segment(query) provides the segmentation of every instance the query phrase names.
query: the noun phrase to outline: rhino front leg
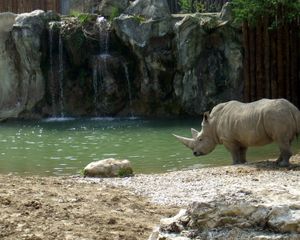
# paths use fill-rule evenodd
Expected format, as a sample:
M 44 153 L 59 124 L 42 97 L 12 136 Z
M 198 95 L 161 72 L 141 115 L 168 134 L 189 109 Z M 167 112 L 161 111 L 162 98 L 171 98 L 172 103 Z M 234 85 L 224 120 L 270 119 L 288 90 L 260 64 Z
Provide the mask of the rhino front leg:
M 240 163 L 246 163 L 246 156 L 247 148 L 245 147 L 240 147 Z
M 234 166 L 236 164 L 242 164 L 246 162 L 246 154 L 247 148 L 241 146 L 237 144 L 229 143 L 224 143 L 224 145 L 228 150 L 231 153 L 232 157 Z

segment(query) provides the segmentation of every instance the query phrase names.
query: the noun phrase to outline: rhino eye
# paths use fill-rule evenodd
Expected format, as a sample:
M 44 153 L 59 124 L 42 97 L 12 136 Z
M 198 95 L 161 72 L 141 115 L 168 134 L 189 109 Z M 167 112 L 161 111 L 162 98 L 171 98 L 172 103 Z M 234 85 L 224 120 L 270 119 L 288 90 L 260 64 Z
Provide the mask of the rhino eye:
M 202 140 L 202 138 L 198 139 L 199 142 L 203 141 Z

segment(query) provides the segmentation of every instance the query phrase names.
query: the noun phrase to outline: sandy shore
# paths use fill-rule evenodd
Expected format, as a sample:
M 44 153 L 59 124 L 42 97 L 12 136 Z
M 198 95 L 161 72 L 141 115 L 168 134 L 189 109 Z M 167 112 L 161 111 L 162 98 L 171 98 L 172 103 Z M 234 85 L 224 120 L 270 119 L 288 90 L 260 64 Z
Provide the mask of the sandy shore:
M 283 203 L 300 204 L 300 173 L 299 156 L 292 159 L 294 164 L 291 168 L 279 169 L 271 162 L 264 162 L 256 164 L 192 170 L 153 175 L 138 175 L 130 178 L 116 179 L 90 179 L 78 177 L 21 177 L 9 175 L 0 175 L 0 239 L 101 239 L 147 239 L 155 225 L 159 223 L 160 218 L 171 216 L 178 212 L 179 208 L 185 207 L 193 201 L 209 202 L 216 201 L 232 203 L 244 201 L 274 205 L 279 205 Z
M 102 184 L 80 183 L 78 179 L 57 177 L 21 177 L 4 175 L 0 175 L 0 240 L 65 240 L 91 240 L 95 239 L 108 240 L 132 240 L 147 239 L 153 228 L 159 221 L 161 217 L 173 215 L 178 210 L 174 208 L 166 208 L 163 206 L 150 203 L 147 199 L 136 195 L 131 192 Z

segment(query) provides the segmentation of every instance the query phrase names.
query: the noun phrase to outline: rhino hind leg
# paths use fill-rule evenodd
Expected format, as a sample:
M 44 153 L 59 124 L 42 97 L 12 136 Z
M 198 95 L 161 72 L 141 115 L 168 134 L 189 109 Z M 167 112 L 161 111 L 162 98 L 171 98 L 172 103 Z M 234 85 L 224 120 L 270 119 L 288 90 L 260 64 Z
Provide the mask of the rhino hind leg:
M 290 144 L 279 144 L 280 151 L 280 155 L 276 162 L 277 165 L 281 167 L 285 167 L 289 166 L 289 160 L 292 155 L 291 149 L 290 148 Z

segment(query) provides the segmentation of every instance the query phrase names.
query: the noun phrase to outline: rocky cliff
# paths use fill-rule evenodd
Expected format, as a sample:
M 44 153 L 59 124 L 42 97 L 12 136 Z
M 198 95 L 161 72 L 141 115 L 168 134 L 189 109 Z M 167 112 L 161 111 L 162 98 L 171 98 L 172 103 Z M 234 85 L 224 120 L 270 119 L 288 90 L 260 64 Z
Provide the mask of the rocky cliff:
M 32 118 L 35 114 L 35 109 L 44 96 L 45 92 L 45 83 L 41 68 L 41 42 L 45 29 L 46 23 L 53 17 L 51 13 L 45 13 L 42 11 L 33 11 L 35 12 L 17 15 L 10 13 L 1 13 L 0 16 L 0 64 L 1 79 L 0 90 L 1 94 L 0 105 L 0 119 L 16 117 L 28 115 Z M 38 116 L 41 113 L 37 112 Z
M 217 103 L 232 99 L 240 99 L 242 95 L 242 53 L 240 29 L 231 24 L 229 10 L 222 13 L 171 15 L 166 1 L 152 0 L 137 0 L 132 2 L 127 1 L 115 8 L 109 4 L 109 11 L 105 11 L 105 3 L 98 8 L 106 15 L 116 14 L 116 9 L 121 12 L 110 22 L 97 15 L 84 14 L 74 17 L 61 18 L 50 12 L 36 11 L 29 14 L 16 15 L 4 13 L 0 17 L 7 20 L 1 21 L 0 32 L 2 36 L 0 44 L 0 63 L 3 80 L 1 84 L 1 107 L 0 118 L 44 116 L 123 115 L 164 116 L 169 115 L 197 115 L 210 108 Z

